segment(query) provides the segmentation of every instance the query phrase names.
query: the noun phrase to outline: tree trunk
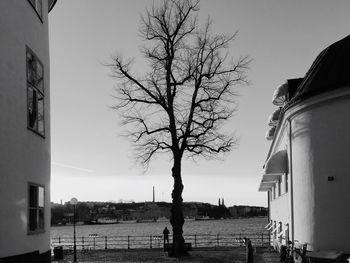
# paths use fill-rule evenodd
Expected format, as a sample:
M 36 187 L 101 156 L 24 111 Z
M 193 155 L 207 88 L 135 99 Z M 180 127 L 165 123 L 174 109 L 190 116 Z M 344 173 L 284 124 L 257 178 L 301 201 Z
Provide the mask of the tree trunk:
M 171 217 L 170 222 L 172 226 L 173 230 L 173 243 L 171 253 L 169 253 L 169 256 L 178 257 L 188 255 L 187 251 L 185 251 L 184 244 L 185 242 L 183 236 L 183 226 L 184 222 L 183 209 L 183 201 L 182 197 L 183 187 L 181 175 L 181 157 L 174 157 L 174 165 L 172 169 L 172 175 L 174 179 L 174 187 L 172 193 L 172 200 Z

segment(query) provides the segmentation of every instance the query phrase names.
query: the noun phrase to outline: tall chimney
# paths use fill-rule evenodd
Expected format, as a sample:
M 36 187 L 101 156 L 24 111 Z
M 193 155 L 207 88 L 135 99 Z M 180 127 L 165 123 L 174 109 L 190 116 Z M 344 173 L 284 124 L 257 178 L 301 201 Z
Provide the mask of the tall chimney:
M 153 203 L 155 203 L 155 187 L 153 185 Z

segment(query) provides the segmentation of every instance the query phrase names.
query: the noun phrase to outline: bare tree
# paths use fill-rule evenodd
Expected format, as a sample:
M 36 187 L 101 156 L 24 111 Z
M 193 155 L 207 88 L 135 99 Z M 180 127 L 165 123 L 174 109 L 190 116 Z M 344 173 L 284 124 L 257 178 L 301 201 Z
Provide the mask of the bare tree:
M 172 175 L 174 182 L 174 187 L 172 193 L 171 224 L 173 229 L 173 239 L 172 256 L 180 256 L 186 254 L 184 247 L 183 228 L 184 221 L 183 210 L 181 165 L 183 157 L 201 156 L 205 158 L 210 158 L 229 151 L 237 142 L 234 136 L 222 133 L 220 129 L 223 123 L 231 117 L 236 108 L 234 87 L 245 82 L 245 72 L 249 62 L 247 57 L 241 57 L 235 61 L 230 59 L 227 53 L 228 47 L 236 35 L 212 34 L 210 30 L 211 24 L 209 19 L 203 29 L 199 29 L 197 19 L 195 15 L 199 10 L 199 0 L 165 0 L 159 5 L 153 5 L 141 18 L 140 32 L 147 45 L 141 49 L 143 54 L 149 65 L 149 71 L 142 77 L 137 77 L 131 71 L 132 60 L 124 61 L 121 56 L 114 57 L 112 68 L 114 74 L 119 80 L 117 109 L 123 117 L 123 124 L 129 127 L 128 137 L 135 143 L 135 151 L 138 161 L 147 166 L 155 155 L 163 152 L 171 154 L 173 162 Z

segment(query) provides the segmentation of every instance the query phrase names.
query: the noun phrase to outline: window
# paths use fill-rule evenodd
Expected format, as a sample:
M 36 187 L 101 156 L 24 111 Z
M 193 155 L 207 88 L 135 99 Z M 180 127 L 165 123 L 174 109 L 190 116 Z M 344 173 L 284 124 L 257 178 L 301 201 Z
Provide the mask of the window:
M 282 241 L 282 235 L 284 234 L 283 231 L 284 233 L 282 226 L 282 222 L 279 222 L 278 225 L 278 236 L 277 234 L 279 242 L 281 243 Z
M 288 174 L 285 174 L 285 193 L 288 193 Z
M 41 21 L 42 19 L 42 0 L 28 0 L 38 15 L 40 19 Z
M 28 219 L 29 217 L 28 223 L 28 227 L 29 233 L 38 232 L 40 232 L 44 231 L 45 224 L 44 221 L 44 209 L 45 203 L 44 199 L 45 195 L 44 187 L 34 184 L 29 183 L 29 188 L 28 190 L 29 194 L 29 200 L 28 205 L 29 203 Z
M 286 226 L 285 235 L 285 243 L 287 246 L 289 239 L 289 225 L 287 222 Z
M 279 178 L 277 184 L 277 196 L 281 196 L 281 178 Z
M 27 71 L 27 127 L 31 130 L 37 133 L 42 136 L 46 135 L 45 134 L 44 121 L 44 94 L 43 71 L 43 65 L 33 52 L 27 47 L 26 57 Z

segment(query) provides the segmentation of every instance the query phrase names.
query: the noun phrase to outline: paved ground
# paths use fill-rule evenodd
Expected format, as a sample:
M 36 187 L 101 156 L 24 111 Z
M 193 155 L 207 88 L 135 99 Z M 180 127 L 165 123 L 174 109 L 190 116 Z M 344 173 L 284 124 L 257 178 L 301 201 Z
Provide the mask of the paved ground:
M 280 257 L 279 253 L 276 252 L 272 250 L 272 248 L 270 249 L 266 249 L 261 253 L 262 257 L 264 263 L 275 263 L 279 262 L 280 263 Z
M 146 263 L 157 263 L 176 262 L 197 263 L 245 263 L 246 255 L 245 248 L 241 247 L 239 248 L 224 248 L 216 249 L 212 248 L 208 249 L 196 249 L 190 252 L 191 256 L 177 259 L 178 258 L 168 258 L 167 253 L 158 249 L 136 250 L 101 250 L 91 251 L 83 253 L 79 252 L 77 255 L 77 262 L 94 262 L 98 263 L 105 262 L 117 262 L 134 263 L 139 262 Z M 266 249 L 259 249 L 254 255 L 254 263 L 275 263 L 279 262 L 278 254 L 275 253 Z M 64 254 L 64 260 L 54 260 L 51 262 L 60 263 L 67 263 L 73 262 L 73 256 L 70 252 L 69 254 Z

